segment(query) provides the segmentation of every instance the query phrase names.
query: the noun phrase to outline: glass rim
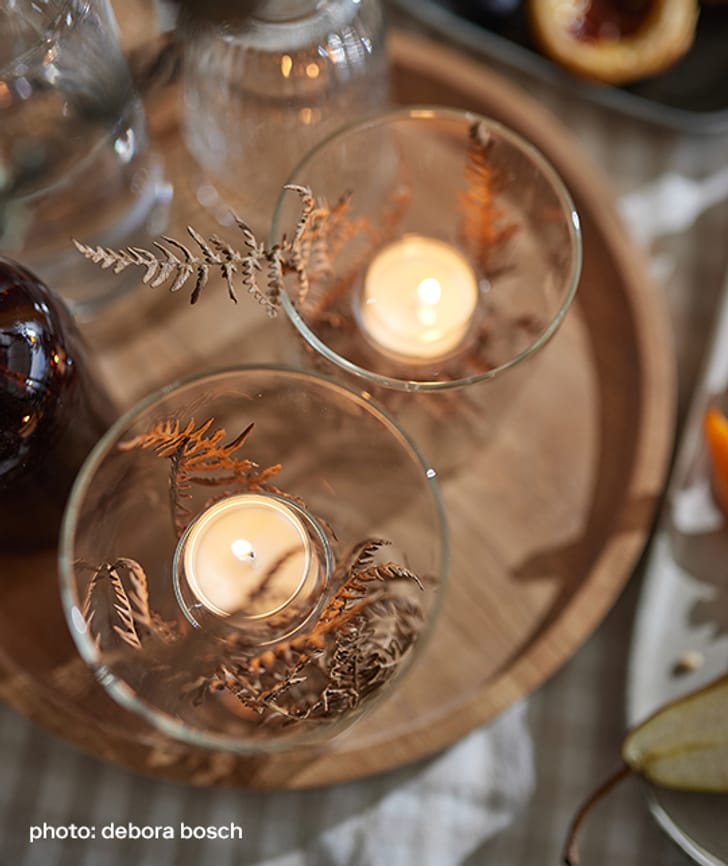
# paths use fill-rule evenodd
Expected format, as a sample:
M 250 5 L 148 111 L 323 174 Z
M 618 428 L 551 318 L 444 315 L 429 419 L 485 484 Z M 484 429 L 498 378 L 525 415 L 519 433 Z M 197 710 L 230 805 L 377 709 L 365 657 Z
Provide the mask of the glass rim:
M 287 291 L 281 293 L 281 305 L 288 318 L 301 336 L 320 354 L 337 367 L 376 386 L 403 391 L 443 391 L 495 379 L 507 370 L 534 354 L 550 340 L 559 328 L 574 299 L 580 279 L 582 266 L 582 236 L 579 216 L 571 196 L 560 176 L 551 163 L 536 146 L 501 122 L 476 112 L 434 105 L 411 105 L 375 114 L 340 127 L 308 151 L 298 163 L 285 181 L 286 185 L 301 183 L 300 173 L 336 140 L 396 120 L 425 120 L 442 118 L 469 124 L 482 121 L 492 130 L 527 156 L 545 176 L 563 206 L 571 242 L 572 255 L 566 289 L 556 311 L 544 329 L 523 349 L 504 362 L 487 371 L 450 380 L 398 378 L 377 373 L 353 362 L 333 350 L 313 332 L 301 316 Z M 279 221 L 286 192 L 284 188 L 277 198 L 271 225 L 271 238 L 274 242 L 279 233 Z
M 421 477 L 430 495 L 440 540 L 437 573 L 439 583 L 428 624 L 418 639 L 418 657 L 429 641 L 443 604 L 444 591 L 447 585 L 450 560 L 449 539 L 446 514 L 435 469 L 430 465 L 409 433 L 383 408 L 357 390 L 326 375 L 280 364 L 246 364 L 213 369 L 181 378 L 159 388 L 138 401 L 120 416 L 95 445 L 85 460 L 75 480 L 65 508 L 60 532 L 57 557 L 61 602 L 67 626 L 81 658 L 92 670 L 104 689 L 125 709 L 143 718 L 151 727 L 177 741 L 204 748 L 246 754 L 257 752 L 281 752 L 304 747 L 308 744 L 296 740 L 270 741 L 263 745 L 241 737 L 206 732 L 175 719 L 137 696 L 129 685 L 104 664 L 100 653 L 87 628 L 79 628 L 79 618 L 82 602 L 76 589 L 73 566 L 73 555 L 76 518 L 89 485 L 95 473 L 119 437 L 142 413 L 176 390 L 208 380 L 239 374 L 276 374 L 300 379 L 333 391 L 358 404 L 386 427 L 398 440 L 421 470 Z M 402 675 L 406 674 L 412 663 L 412 658 L 402 670 Z M 332 736 L 340 729 L 337 725 L 332 725 Z

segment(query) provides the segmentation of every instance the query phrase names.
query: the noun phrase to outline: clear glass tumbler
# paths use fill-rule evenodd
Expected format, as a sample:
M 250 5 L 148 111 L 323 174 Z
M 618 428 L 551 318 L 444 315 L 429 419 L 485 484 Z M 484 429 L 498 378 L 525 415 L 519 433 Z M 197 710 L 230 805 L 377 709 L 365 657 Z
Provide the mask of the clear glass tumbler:
M 278 367 L 250 367 L 210 374 L 167 388 L 145 400 L 116 423 L 91 454 L 76 482 L 65 517 L 60 554 L 62 597 L 69 625 L 81 654 L 113 697 L 167 735 L 188 743 L 239 752 L 270 751 L 320 741 L 346 727 L 391 687 L 425 643 L 439 609 L 446 572 L 447 550 L 443 512 L 432 472 L 393 421 L 361 396 L 323 377 Z
M 261 0 L 235 7 L 232 3 L 213 20 L 198 11 L 180 21 L 184 36 L 184 137 L 189 150 L 201 168 L 196 197 L 224 224 L 231 224 L 230 209 L 237 211 L 262 239 L 268 231 L 272 210 L 284 179 L 309 149 L 341 124 L 384 108 L 388 103 L 389 94 L 382 5 L 379 0 Z
M 147 244 L 165 228 L 171 187 L 164 181 L 161 162 L 150 147 L 143 105 L 133 86 L 118 37 L 118 29 L 108 0 L 0 0 L 0 252 L 23 263 L 54 287 L 76 313 L 90 313 L 134 283 L 94 269 L 78 255 L 71 242 L 73 236 L 93 245 L 122 246 Z

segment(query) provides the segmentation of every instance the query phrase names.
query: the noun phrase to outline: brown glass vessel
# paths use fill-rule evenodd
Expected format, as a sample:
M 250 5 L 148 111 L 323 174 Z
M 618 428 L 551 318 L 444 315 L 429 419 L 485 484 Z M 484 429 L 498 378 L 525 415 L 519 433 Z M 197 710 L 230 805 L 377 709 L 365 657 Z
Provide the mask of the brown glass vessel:
M 0 550 L 34 549 L 53 545 L 57 541 L 62 514 L 74 479 L 85 457 L 116 416 L 112 404 L 91 373 L 81 336 L 70 314 L 56 294 L 25 268 L 11 260 L 0 257 Z

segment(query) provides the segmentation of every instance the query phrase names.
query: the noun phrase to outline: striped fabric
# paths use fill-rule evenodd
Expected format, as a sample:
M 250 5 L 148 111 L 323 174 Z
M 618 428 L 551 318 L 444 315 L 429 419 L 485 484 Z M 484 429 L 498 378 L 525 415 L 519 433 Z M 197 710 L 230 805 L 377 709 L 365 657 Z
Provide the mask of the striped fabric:
M 477 866 L 540 866 L 558 863 L 566 827 L 580 799 L 616 765 L 623 724 L 623 692 L 629 630 L 638 587 L 635 582 L 597 633 L 552 681 L 529 699 L 431 760 L 367 780 L 309 791 L 269 792 L 198 789 L 141 778 L 86 756 L 5 709 L 0 709 L 0 866 L 276 866 Z M 638 782 L 628 782 L 596 811 L 583 836 L 583 863 L 604 866 L 683 866 L 690 861 L 666 839 L 650 819 Z M 100 839 L 101 829 L 110 825 L 173 826 L 178 837 L 180 825 L 241 826 L 243 839 L 235 842 L 183 840 L 134 841 Z M 96 841 L 28 841 L 31 826 L 92 825 L 98 830 Z

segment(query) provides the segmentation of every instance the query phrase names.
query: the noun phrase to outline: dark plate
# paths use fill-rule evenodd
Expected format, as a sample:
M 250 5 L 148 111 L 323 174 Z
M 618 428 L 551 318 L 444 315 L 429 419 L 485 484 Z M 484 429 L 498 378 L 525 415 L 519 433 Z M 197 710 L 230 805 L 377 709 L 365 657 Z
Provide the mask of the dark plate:
M 392 0 L 393 4 L 427 26 L 469 49 L 541 79 L 558 84 L 592 101 L 631 115 L 672 129 L 694 133 L 715 133 L 728 131 L 728 4 L 702 7 L 695 39 L 689 52 L 664 73 L 624 87 L 617 87 L 579 80 L 540 54 L 533 44 L 526 18 L 526 3 L 521 0 L 513 11 L 498 15 L 488 14 L 485 8 L 499 5 L 493 0 L 475 0 L 471 3 L 460 0 Z M 514 3 L 501 0 L 501 6 L 513 7 Z

